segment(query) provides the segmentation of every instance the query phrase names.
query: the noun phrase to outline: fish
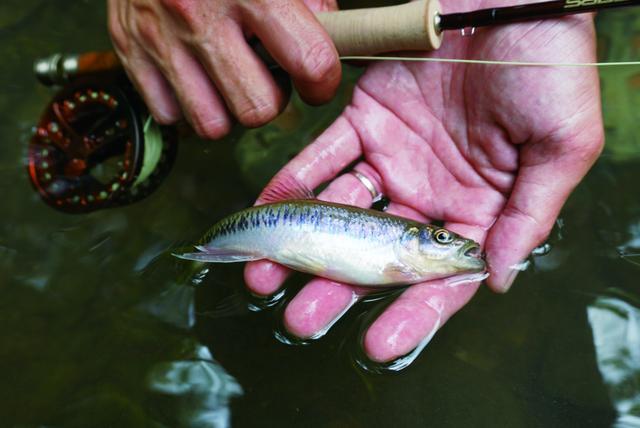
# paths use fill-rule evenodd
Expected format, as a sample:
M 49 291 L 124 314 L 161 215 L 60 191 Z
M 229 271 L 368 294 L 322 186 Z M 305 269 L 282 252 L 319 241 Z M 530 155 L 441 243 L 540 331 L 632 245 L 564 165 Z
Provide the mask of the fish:
M 339 282 L 366 287 L 382 287 L 403 286 L 463 274 L 471 274 L 486 271 L 486 266 L 478 243 L 436 225 L 422 223 L 376 210 L 317 200 L 307 189 L 283 192 L 275 191 L 270 195 L 262 195 L 267 203 L 242 210 L 221 220 L 194 246 L 195 252 L 173 253 L 179 258 L 193 261 L 218 263 L 246 262 L 266 259 L 298 271 L 311 274 Z

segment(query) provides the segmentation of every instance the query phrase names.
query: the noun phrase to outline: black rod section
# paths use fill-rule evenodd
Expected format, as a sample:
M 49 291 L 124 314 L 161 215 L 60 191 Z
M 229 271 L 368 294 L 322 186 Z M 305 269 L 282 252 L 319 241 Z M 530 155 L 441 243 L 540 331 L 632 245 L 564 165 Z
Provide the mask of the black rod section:
M 610 8 L 634 6 L 640 6 L 640 0 L 556 0 L 544 2 L 513 6 L 483 9 L 469 12 L 440 15 L 439 30 L 451 30 L 486 26 L 499 25 L 516 22 L 556 17 L 572 14 L 585 13 Z

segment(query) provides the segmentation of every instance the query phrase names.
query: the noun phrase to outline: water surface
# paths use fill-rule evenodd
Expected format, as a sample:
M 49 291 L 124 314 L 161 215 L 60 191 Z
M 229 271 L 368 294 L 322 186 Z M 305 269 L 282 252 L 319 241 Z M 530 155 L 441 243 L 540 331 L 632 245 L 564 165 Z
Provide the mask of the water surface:
M 76 52 L 108 48 L 103 1 L 4 0 L 0 7 L 0 137 L 0 291 L 0 419 L 3 426 L 299 426 L 338 427 L 403 426 L 601 427 L 640 419 L 640 296 L 638 285 L 640 270 L 640 148 L 637 135 L 640 67 L 603 71 L 603 93 L 608 139 L 606 152 L 570 199 L 550 239 L 551 251 L 532 260 L 532 267 L 519 277 L 512 292 L 500 297 L 483 289 L 435 338 L 415 364 L 397 374 L 374 375 L 357 367 L 359 334 L 383 302 L 364 303 L 347 315 L 325 338 L 307 346 L 287 346 L 276 339 L 282 308 L 255 311 L 255 301 L 243 290 L 241 266 L 218 266 L 204 273 L 167 255 L 167 250 L 195 240 L 218 218 L 251 204 L 266 179 L 326 126 L 348 99 L 350 85 L 358 71 L 350 71 L 339 100 L 321 110 L 296 105 L 275 125 L 249 132 L 238 130 L 226 141 L 210 142 L 189 138 L 181 141 L 177 163 L 167 181 L 149 198 L 132 206 L 77 216 L 61 214 L 44 205 L 30 187 L 23 164 L 31 129 L 50 95 L 30 74 L 32 59 L 53 52 Z M 640 59 L 640 12 L 619 11 L 600 14 L 601 57 L 611 60 Z M 292 294 L 305 278 L 301 276 L 291 281 Z

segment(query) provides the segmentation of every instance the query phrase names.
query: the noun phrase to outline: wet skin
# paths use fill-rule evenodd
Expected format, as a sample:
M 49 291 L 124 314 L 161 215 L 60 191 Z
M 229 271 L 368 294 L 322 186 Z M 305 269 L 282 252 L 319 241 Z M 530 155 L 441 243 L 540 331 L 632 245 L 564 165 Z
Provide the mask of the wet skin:
M 337 175 L 353 161 L 362 158 L 356 169 L 371 179 L 391 200 L 390 212 L 422 221 L 443 220 L 446 228 L 482 243 L 491 275 L 486 283 L 495 291 L 504 292 L 512 285 L 517 273 L 514 267 L 547 237 L 567 197 L 598 157 L 604 143 L 597 70 L 590 68 L 548 68 L 447 64 L 394 63 L 372 65 L 356 86 L 352 102 L 330 128 L 280 171 L 311 188 L 330 181 L 320 199 L 366 207 L 371 204 L 371 195 L 352 174 Z M 555 62 L 586 62 L 595 61 L 595 38 L 591 15 L 481 30 L 469 39 L 450 34 L 437 55 L 444 57 Z M 391 361 L 413 349 L 469 301 L 480 284 L 447 287 L 439 280 L 410 286 L 369 328 L 364 339 L 365 352 L 373 361 Z M 317 336 L 363 294 L 362 290 L 316 277 L 290 302 L 285 314 L 285 324 L 291 333 L 301 337 Z M 252 292 L 268 296 L 280 288 L 290 271 L 269 261 L 250 262 L 244 276 Z M 479 1 L 464 3 L 465 10 L 513 3 L 506 1 Z M 443 2 L 444 13 L 458 11 L 451 2 Z
M 203 262 L 224 263 L 270 260 L 295 270 L 354 285 L 379 288 L 406 285 L 458 275 L 483 272 L 486 267 L 477 243 L 441 228 L 416 222 L 380 211 L 309 199 L 292 199 L 252 207 L 233 214 L 214 225 L 192 252 L 176 254 L 179 258 Z

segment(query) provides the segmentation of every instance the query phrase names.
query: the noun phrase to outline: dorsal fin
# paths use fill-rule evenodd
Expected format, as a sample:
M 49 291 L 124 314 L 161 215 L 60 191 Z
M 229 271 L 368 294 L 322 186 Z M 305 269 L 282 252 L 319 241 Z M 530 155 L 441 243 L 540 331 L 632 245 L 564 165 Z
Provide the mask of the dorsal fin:
M 314 193 L 303 184 L 296 180 L 292 175 L 284 173 L 280 173 L 273 178 L 262 193 L 259 198 L 260 203 L 273 203 L 288 200 L 315 199 Z

